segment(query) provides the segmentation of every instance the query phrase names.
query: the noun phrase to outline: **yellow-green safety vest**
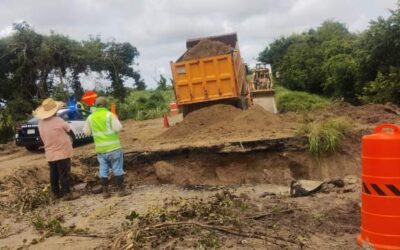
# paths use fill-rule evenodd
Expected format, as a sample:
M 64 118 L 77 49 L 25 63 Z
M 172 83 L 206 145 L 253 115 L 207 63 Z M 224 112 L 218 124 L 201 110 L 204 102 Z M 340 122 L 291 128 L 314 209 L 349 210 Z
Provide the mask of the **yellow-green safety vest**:
M 92 132 L 95 144 L 95 149 L 97 153 L 103 153 L 110 152 L 117 149 L 121 148 L 118 132 L 112 131 L 112 120 L 113 114 L 105 108 L 97 107 L 94 113 L 91 114 L 88 118 Z

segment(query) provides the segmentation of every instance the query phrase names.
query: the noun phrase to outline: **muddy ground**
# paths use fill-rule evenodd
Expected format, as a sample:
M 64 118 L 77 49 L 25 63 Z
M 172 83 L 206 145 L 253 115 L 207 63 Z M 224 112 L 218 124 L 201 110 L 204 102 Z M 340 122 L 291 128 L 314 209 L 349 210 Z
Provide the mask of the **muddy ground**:
M 80 199 L 72 201 L 50 201 L 47 190 L 48 171 L 43 152 L 30 152 L 12 145 L 2 145 L 0 156 L 0 249 L 151 249 L 211 249 L 215 248 L 248 249 L 357 249 L 356 238 L 359 226 L 359 210 L 360 138 L 379 122 L 399 122 L 399 115 L 383 106 L 355 108 L 342 103 L 327 110 L 309 114 L 315 119 L 341 115 L 353 119 L 355 128 L 344 140 L 342 149 L 333 155 L 316 158 L 308 153 L 307 140 L 296 136 L 296 129 L 304 119 L 304 115 L 290 114 L 271 116 L 256 108 L 245 113 L 226 107 L 218 120 L 218 110 L 212 110 L 200 116 L 189 115 L 183 122 L 181 116 L 170 117 L 171 128 L 163 129 L 161 119 L 138 122 L 125 120 L 121 138 L 125 153 L 125 166 L 127 183 L 132 194 L 122 198 L 115 196 L 105 201 L 100 194 L 92 194 L 98 188 L 97 169 L 93 144 L 78 146 L 73 157 L 72 178 L 76 190 L 82 195 Z M 289 197 L 289 183 L 299 179 L 322 180 L 341 177 L 346 184 L 342 188 L 331 187 L 311 197 L 293 198 Z M 208 133 L 213 134 L 212 138 L 203 137 Z M 226 194 L 222 200 L 218 200 L 221 194 Z M 238 116 L 243 118 L 233 122 Z M 204 208 L 211 207 L 213 212 Z

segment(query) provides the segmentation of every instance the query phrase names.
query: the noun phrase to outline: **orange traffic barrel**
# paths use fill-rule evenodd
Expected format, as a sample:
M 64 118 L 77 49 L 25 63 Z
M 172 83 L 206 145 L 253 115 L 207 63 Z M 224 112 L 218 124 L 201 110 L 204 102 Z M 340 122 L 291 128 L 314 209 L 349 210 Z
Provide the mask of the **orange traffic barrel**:
M 176 115 L 178 114 L 178 110 L 177 103 L 175 102 L 171 102 L 170 105 L 170 111 L 171 115 Z
M 400 127 L 392 124 L 383 124 L 376 127 L 372 134 L 364 136 L 362 140 L 362 188 L 361 199 L 362 203 L 361 214 L 361 232 L 358 237 L 358 243 L 361 245 L 367 244 L 377 249 L 400 249 Z

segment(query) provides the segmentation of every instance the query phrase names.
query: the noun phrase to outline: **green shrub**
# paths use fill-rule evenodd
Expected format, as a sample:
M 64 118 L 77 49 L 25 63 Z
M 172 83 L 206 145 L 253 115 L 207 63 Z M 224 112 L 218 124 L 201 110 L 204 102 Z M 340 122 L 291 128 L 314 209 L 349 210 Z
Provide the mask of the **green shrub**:
M 165 114 L 169 112 L 169 104 L 173 98 L 173 90 L 167 90 L 163 91 L 159 90 L 146 90 L 144 91 L 131 91 L 123 103 L 114 100 L 117 104 L 117 112 L 121 120 L 128 119 L 142 120 L 158 118 Z M 112 100 L 112 98 L 109 99 Z
M 59 218 L 45 218 L 38 214 L 35 214 L 31 219 L 31 223 L 35 229 L 37 231 L 41 233 L 45 233 L 44 232 L 52 234 L 61 235 L 61 236 L 66 235 L 70 230 L 71 232 L 70 228 L 64 227 L 62 224 L 62 220 Z
M 315 121 L 311 123 L 306 124 L 298 130 L 298 134 L 302 135 L 306 135 L 308 137 L 309 147 L 310 152 L 315 156 L 319 156 L 325 153 L 329 154 L 330 153 L 337 152 L 341 147 L 341 143 L 346 133 L 350 132 L 351 126 L 351 120 L 347 118 L 343 117 L 336 117 L 334 118 L 330 118 L 320 121 Z
M 2 143 L 6 143 L 12 139 L 14 135 L 13 123 L 12 118 L 7 109 L 0 109 L 0 144 Z
M 296 112 L 309 111 L 318 109 L 326 107 L 329 103 L 328 99 L 315 95 L 304 92 L 298 91 L 292 91 L 287 89 L 280 86 L 276 86 L 276 93 L 275 97 L 277 105 L 278 111 L 282 113 L 287 112 Z

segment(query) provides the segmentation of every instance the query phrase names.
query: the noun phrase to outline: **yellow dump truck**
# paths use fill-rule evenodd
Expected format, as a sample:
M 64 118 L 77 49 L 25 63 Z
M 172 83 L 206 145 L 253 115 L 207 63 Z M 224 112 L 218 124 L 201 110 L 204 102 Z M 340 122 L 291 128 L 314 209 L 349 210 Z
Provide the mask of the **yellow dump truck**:
M 225 103 L 234 104 L 241 108 L 246 109 L 250 103 L 250 93 L 248 85 L 246 81 L 246 71 L 241 57 L 236 33 L 226 34 L 225 35 L 205 37 L 187 40 L 186 45 L 187 51 L 175 62 L 170 62 L 173 78 L 173 82 L 177 105 L 182 111 L 184 116 L 193 111 L 200 108 L 218 103 Z

